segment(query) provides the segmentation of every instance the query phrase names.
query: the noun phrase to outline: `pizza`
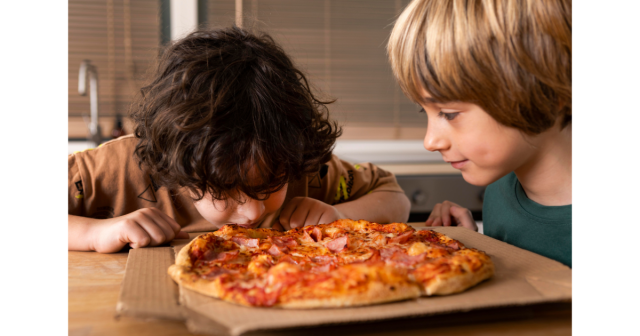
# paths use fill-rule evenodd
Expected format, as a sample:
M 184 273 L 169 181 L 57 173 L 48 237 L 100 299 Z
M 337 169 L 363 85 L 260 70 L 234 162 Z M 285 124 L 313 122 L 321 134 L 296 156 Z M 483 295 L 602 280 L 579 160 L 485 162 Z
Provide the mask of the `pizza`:
M 403 223 L 381 224 L 343 219 L 331 223 L 293 229 L 285 232 L 269 229 L 249 229 L 234 225 L 226 225 L 217 231 L 200 235 L 179 251 L 174 264 L 168 270 L 169 275 L 181 286 L 203 294 L 241 305 L 256 307 L 306 308 L 360 306 L 416 298 L 421 296 L 444 295 L 461 292 L 492 276 L 494 272 L 493 264 L 488 254 L 473 248 L 467 248 L 460 242 L 432 230 L 417 230 Z

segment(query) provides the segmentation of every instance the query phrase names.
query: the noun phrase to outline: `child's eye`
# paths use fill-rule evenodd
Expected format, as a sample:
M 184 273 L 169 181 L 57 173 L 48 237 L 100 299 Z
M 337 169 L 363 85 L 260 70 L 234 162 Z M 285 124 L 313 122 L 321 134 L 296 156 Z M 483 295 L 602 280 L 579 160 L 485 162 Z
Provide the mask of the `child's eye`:
M 454 119 L 459 113 L 460 112 L 443 113 L 445 112 L 440 111 L 439 114 L 440 116 L 445 118 L 446 120 L 450 121 Z
M 427 112 L 423 109 L 425 108 L 419 108 L 421 109 L 417 112 L 420 113 L 425 113 Z

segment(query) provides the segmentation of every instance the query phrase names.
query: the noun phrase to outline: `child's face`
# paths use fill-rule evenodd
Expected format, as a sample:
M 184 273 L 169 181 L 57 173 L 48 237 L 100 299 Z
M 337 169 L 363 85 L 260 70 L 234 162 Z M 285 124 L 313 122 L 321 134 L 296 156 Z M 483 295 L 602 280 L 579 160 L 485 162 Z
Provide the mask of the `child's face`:
M 216 227 L 219 228 L 227 224 L 237 224 L 249 228 L 256 228 L 266 217 L 275 212 L 282 206 L 286 195 L 288 185 L 285 185 L 282 189 L 269 195 L 267 199 L 262 201 L 249 198 L 243 195 L 246 202 L 242 204 L 233 200 L 228 200 L 228 206 L 225 207 L 225 201 L 216 200 L 212 200 L 211 195 L 207 194 L 199 201 L 193 202 L 201 216 Z
M 423 146 L 430 151 L 439 151 L 442 155 L 444 160 L 451 163 L 453 167 L 460 170 L 465 180 L 471 184 L 483 186 L 494 182 L 510 172 L 527 166 L 536 160 L 536 137 L 528 137 L 515 128 L 508 127 L 500 124 L 476 104 L 457 102 L 452 102 L 443 104 L 430 101 L 431 96 L 423 89 L 424 100 L 421 104 L 428 117 L 428 124 Z

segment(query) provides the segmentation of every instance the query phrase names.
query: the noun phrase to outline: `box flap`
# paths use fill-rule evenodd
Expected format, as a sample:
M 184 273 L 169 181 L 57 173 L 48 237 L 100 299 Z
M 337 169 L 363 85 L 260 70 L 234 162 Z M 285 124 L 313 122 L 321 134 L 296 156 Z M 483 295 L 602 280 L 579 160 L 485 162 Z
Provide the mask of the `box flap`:
M 129 253 L 119 299 L 116 309 L 118 315 L 122 315 L 147 318 L 159 318 L 177 320 L 184 320 L 178 301 L 178 286 L 167 274 L 167 268 L 175 262 L 175 255 L 172 247 L 149 247 L 151 248 L 131 249 Z
M 424 297 L 417 299 L 372 306 L 332 309 L 290 310 L 267 308 L 253 308 L 236 305 L 202 295 L 180 287 L 180 303 L 192 313 L 186 315 L 188 329 L 193 332 L 238 335 L 251 331 L 368 321 L 417 316 L 469 311 L 475 309 L 525 305 L 539 303 L 571 301 L 571 269 L 561 263 L 466 229 L 455 227 L 439 227 L 434 229 L 462 242 L 468 247 L 478 248 L 490 255 L 495 264 L 496 270 L 494 277 L 462 293 L 446 296 Z

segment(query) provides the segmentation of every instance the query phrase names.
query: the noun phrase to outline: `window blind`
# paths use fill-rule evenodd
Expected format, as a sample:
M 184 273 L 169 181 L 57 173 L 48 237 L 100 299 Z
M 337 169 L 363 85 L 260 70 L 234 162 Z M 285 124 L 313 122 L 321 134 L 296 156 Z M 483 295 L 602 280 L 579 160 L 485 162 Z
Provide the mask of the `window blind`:
M 423 138 L 427 120 L 425 115 L 417 113 L 418 107 L 405 97 L 396 83 L 387 60 L 385 46 L 394 21 L 410 0 L 242 0 L 242 25 L 246 28 L 268 32 L 281 44 L 301 70 L 305 72 L 320 97 L 338 100 L 329 106 L 331 116 L 344 127 L 343 139 L 418 139 Z M 78 72 L 81 61 L 88 58 L 97 68 L 99 80 L 99 96 L 100 124 L 105 136 L 109 134 L 116 114 L 126 115 L 132 99 L 144 82 L 147 72 L 162 48 L 160 21 L 167 1 L 155 0 L 69 0 L 69 138 L 85 138 L 88 133 L 82 117 L 89 115 L 89 97 L 78 95 Z M 233 25 L 236 21 L 237 0 L 198 0 L 200 26 L 210 28 Z M 131 126 L 125 118 L 125 129 L 131 130 Z
M 81 62 L 87 58 L 97 68 L 99 83 L 99 103 L 100 123 L 105 136 L 109 134 L 116 114 L 126 115 L 133 96 L 137 93 L 143 83 L 144 76 L 160 50 L 160 0 L 69 0 L 68 23 L 69 27 L 68 34 L 69 48 L 68 67 L 69 138 L 85 138 L 88 133 L 82 116 L 89 116 L 89 96 L 79 96 L 78 91 L 78 73 Z
M 285 49 L 295 62 L 308 76 L 309 81 L 323 97 L 338 99 L 330 108 L 331 116 L 346 128 L 343 138 L 360 138 L 421 139 L 426 129 L 426 115 L 417 113 L 419 107 L 406 98 L 394 79 L 386 54 L 386 45 L 395 19 L 409 2 L 408 0 L 242 0 L 242 23 L 245 28 L 268 32 Z M 207 0 L 207 27 L 229 26 L 235 19 L 236 0 Z

